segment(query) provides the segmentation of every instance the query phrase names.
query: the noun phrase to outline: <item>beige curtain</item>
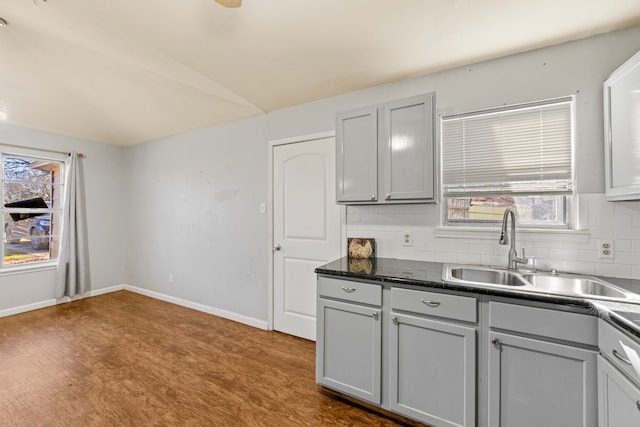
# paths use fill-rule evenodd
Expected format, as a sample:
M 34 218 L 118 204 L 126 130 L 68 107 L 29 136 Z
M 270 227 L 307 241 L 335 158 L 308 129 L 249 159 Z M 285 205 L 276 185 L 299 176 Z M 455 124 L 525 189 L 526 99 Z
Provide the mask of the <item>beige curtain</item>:
M 71 297 L 84 294 L 90 288 L 90 281 L 89 260 L 83 178 L 81 165 L 77 153 L 71 152 L 67 164 L 63 213 L 63 219 L 61 235 L 61 244 L 56 281 L 55 294 L 56 299 L 66 296 Z

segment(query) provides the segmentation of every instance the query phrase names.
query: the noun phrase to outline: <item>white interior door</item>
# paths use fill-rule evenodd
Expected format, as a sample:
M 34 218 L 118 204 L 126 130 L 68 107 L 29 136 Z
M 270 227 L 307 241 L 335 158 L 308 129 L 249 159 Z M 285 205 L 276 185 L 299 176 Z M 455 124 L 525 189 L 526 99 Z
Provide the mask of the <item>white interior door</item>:
M 341 221 L 340 208 L 335 201 L 335 138 L 326 138 L 273 147 L 273 239 L 274 245 L 273 264 L 274 330 L 314 340 L 316 335 L 316 281 L 315 268 L 340 256 Z

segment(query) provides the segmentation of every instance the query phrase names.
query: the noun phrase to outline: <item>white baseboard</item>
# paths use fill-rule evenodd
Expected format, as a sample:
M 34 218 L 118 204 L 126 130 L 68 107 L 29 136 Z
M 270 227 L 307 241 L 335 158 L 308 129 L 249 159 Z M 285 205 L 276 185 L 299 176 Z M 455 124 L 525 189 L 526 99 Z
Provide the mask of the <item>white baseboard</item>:
M 0 310 L 0 318 L 22 313 L 48 307 L 55 305 L 85 298 L 122 290 L 124 289 L 124 285 L 118 285 L 106 288 L 102 288 L 88 292 L 83 295 L 79 295 L 72 297 L 65 297 L 58 299 L 50 299 L 8 309 Z
M 71 297 L 63 297 L 56 300 L 56 303 L 59 304 L 79 300 L 85 298 L 92 297 L 108 293 L 113 292 L 119 291 L 124 289 L 124 285 L 118 285 L 114 286 L 90 291 L 82 295 L 78 295 Z
M 0 318 L 22 313 L 43 308 L 49 307 L 57 304 L 56 299 L 49 299 L 51 300 L 46 300 L 34 303 L 2 310 L 0 310 Z
M 269 326 L 267 321 L 262 320 L 217 308 L 202 304 L 193 302 L 141 288 L 124 284 L 124 290 L 138 293 L 153 298 L 161 300 L 203 312 L 234 321 L 264 330 L 269 330 Z

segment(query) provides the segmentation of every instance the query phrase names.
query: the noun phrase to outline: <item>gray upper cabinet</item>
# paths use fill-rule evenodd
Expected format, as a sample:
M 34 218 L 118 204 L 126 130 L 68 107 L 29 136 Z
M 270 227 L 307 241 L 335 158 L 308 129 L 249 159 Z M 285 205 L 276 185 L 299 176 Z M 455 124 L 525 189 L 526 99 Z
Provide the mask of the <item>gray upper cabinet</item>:
M 376 106 L 338 114 L 336 122 L 337 141 L 336 148 L 337 198 L 338 202 L 373 202 L 377 201 L 378 186 L 377 182 L 378 168 L 377 146 L 378 132 L 378 116 Z
M 434 100 L 434 95 L 424 95 L 408 99 L 385 104 L 383 118 L 383 139 L 379 144 L 381 150 L 380 159 L 383 164 L 383 192 L 385 201 L 422 200 L 426 201 L 434 199 L 434 128 L 433 124 Z
M 338 114 L 336 123 L 337 135 L 337 202 L 346 204 L 401 203 L 433 202 L 435 198 L 435 104 L 435 94 L 425 94 L 372 107 Z
M 625 200 L 640 200 L 640 123 L 637 118 L 640 113 L 640 51 L 631 58 L 611 74 L 604 84 L 604 130 L 605 152 L 605 187 L 607 199 L 612 201 Z

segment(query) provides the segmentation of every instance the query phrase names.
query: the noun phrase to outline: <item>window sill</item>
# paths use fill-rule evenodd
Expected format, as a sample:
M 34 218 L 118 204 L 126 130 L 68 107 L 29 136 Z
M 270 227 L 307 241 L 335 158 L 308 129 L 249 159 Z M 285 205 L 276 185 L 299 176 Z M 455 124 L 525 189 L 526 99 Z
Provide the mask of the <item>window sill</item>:
M 527 240 L 543 241 L 556 240 L 560 237 L 565 241 L 576 243 L 588 243 L 590 235 L 588 230 L 550 229 L 537 229 L 517 228 L 516 234 L 522 239 Z M 435 238 L 454 238 L 467 239 L 498 240 L 500 233 L 500 228 L 452 227 L 437 227 L 434 232 Z
M 22 265 L 9 267 L 5 267 L 0 270 L 0 276 L 28 273 L 49 270 L 55 270 L 57 267 L 57 261 L 49 261 L 35 264 L 27 265 Z

